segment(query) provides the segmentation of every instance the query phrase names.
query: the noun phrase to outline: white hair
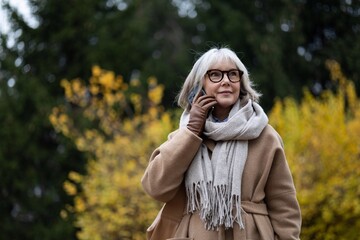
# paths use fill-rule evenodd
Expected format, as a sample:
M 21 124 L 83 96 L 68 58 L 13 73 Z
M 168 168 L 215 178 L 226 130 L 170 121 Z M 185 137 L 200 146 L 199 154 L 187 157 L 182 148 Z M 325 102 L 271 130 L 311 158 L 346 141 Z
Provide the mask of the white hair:
M 193 66 L 184 83 L 178 95 L 177 100 L 178 105 L 184 109 L 189 109 L 190 105 L 188 101 L 188 97 L 192 89 L 198 86 L 198 93 L 203 86 L 203 80 L 207 71 L 208 71 L 210 67 L 217 63 L 221 61 L 228 60 L 232 61 L 237 67 L 237 68 L 243 72 L 240 83 L 241 84 L 240 91 L 240 96 L 239 96 L 242 100 L 251 99 L 256 102 L 258 102 L 261 94 L 254 89 L 253 88 L 253 82 L 250 80 L 248 71 L 235 52 L 228 48 L 224 47 L 225 48 L 213 48 L 209 50 L 202 55 L 198 59 Z

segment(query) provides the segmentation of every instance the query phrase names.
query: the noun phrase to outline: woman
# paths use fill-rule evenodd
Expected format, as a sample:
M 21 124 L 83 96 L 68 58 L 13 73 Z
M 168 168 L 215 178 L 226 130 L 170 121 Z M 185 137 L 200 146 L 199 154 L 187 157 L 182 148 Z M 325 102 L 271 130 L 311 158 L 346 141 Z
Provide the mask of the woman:
M 142 183 L 146 192 L 155 199 L 166 203 L 156 219 L 148 231 L 148 239 L 191 239 L 195 240 L 262 239 L 266 240 L 279 239 L 299 239 L 301 224 L 301 214 L 292 177 L 285 156 L 281 138 L 268 123 L 268 118 L 258 103 L 260 94 L 253 89 L 247 70 L 235 53 L 227 48 L 212 48 L 197 60 L 185 81 L 178 98 L 178 105 L 185 109 L 180 120 L 180 128 L 170 134 L 168 140 L 156 149 L 151 156 L 149 164 L 142 179 Z

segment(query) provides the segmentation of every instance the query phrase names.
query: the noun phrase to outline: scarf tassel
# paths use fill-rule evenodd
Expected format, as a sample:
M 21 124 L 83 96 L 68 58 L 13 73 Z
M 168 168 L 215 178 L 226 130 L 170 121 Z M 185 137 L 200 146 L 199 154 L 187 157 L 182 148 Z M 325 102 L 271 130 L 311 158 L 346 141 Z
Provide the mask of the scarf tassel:
M 239 223 L 240 229 L 244 229 L 244 225 L 241 214 L 243 211 L 241 205 L 240 196 L 234 195 L 231 196 L 229 189 L 224 185 L 217 186 L 213 186 L 211 182 L 207 182 L 201 181 L 186 187 L 187 194 L 188 198 L 187 210 L 190 214 L 200 210 L 200 218 L 205 224 L 205 228 L 208 230 L 217 230 L 219 226 L 223 226 L 227 229 L 233 227 L 234 222 Z

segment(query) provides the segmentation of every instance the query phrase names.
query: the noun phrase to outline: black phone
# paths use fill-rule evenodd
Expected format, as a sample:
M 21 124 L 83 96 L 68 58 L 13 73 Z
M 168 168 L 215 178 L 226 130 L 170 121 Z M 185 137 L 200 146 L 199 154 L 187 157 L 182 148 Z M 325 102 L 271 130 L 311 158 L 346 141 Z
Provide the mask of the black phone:
M 188 97 L 188 101 L 190 104 L 190 106 L 193 102 L 196 95 L 198 91 L 199 86 L 197 86 L 193 88 L 190 92 Z M 204 95 L 206 95 L 206 93 L 204 89 L 202 87 L 201 92 L 201 94 Z

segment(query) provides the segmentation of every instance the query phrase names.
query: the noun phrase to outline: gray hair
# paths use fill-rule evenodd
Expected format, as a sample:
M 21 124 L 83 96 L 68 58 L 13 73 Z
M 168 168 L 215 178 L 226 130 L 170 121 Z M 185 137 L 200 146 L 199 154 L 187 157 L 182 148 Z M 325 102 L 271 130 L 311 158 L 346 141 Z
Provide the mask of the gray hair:
M 177 101 L 178 105 L 184 109 L 190 109 L 190 105 L 188 101 L 188 97 L 192 89 L 199 85 L 197 94 L 203 86 L 203 80 L 206 73 L 212 65 L 220 61 L 226 60 L 230 60 L 236 65 L 239 70 L 243 71 L 243 75 L 241 79 L 240 98 L 242 100 L 246 100 L 251 99 L 257 103 L 262 95 L 254 89 L 253 90 L 254 83 L 250 80 L 248 71 L 235 52 L 228 48 L 224 47 L 225 48 L 213 48 L 209 50 L 202 55 L 198 59 L 193 66 L 184 83 L 177 97 Z

